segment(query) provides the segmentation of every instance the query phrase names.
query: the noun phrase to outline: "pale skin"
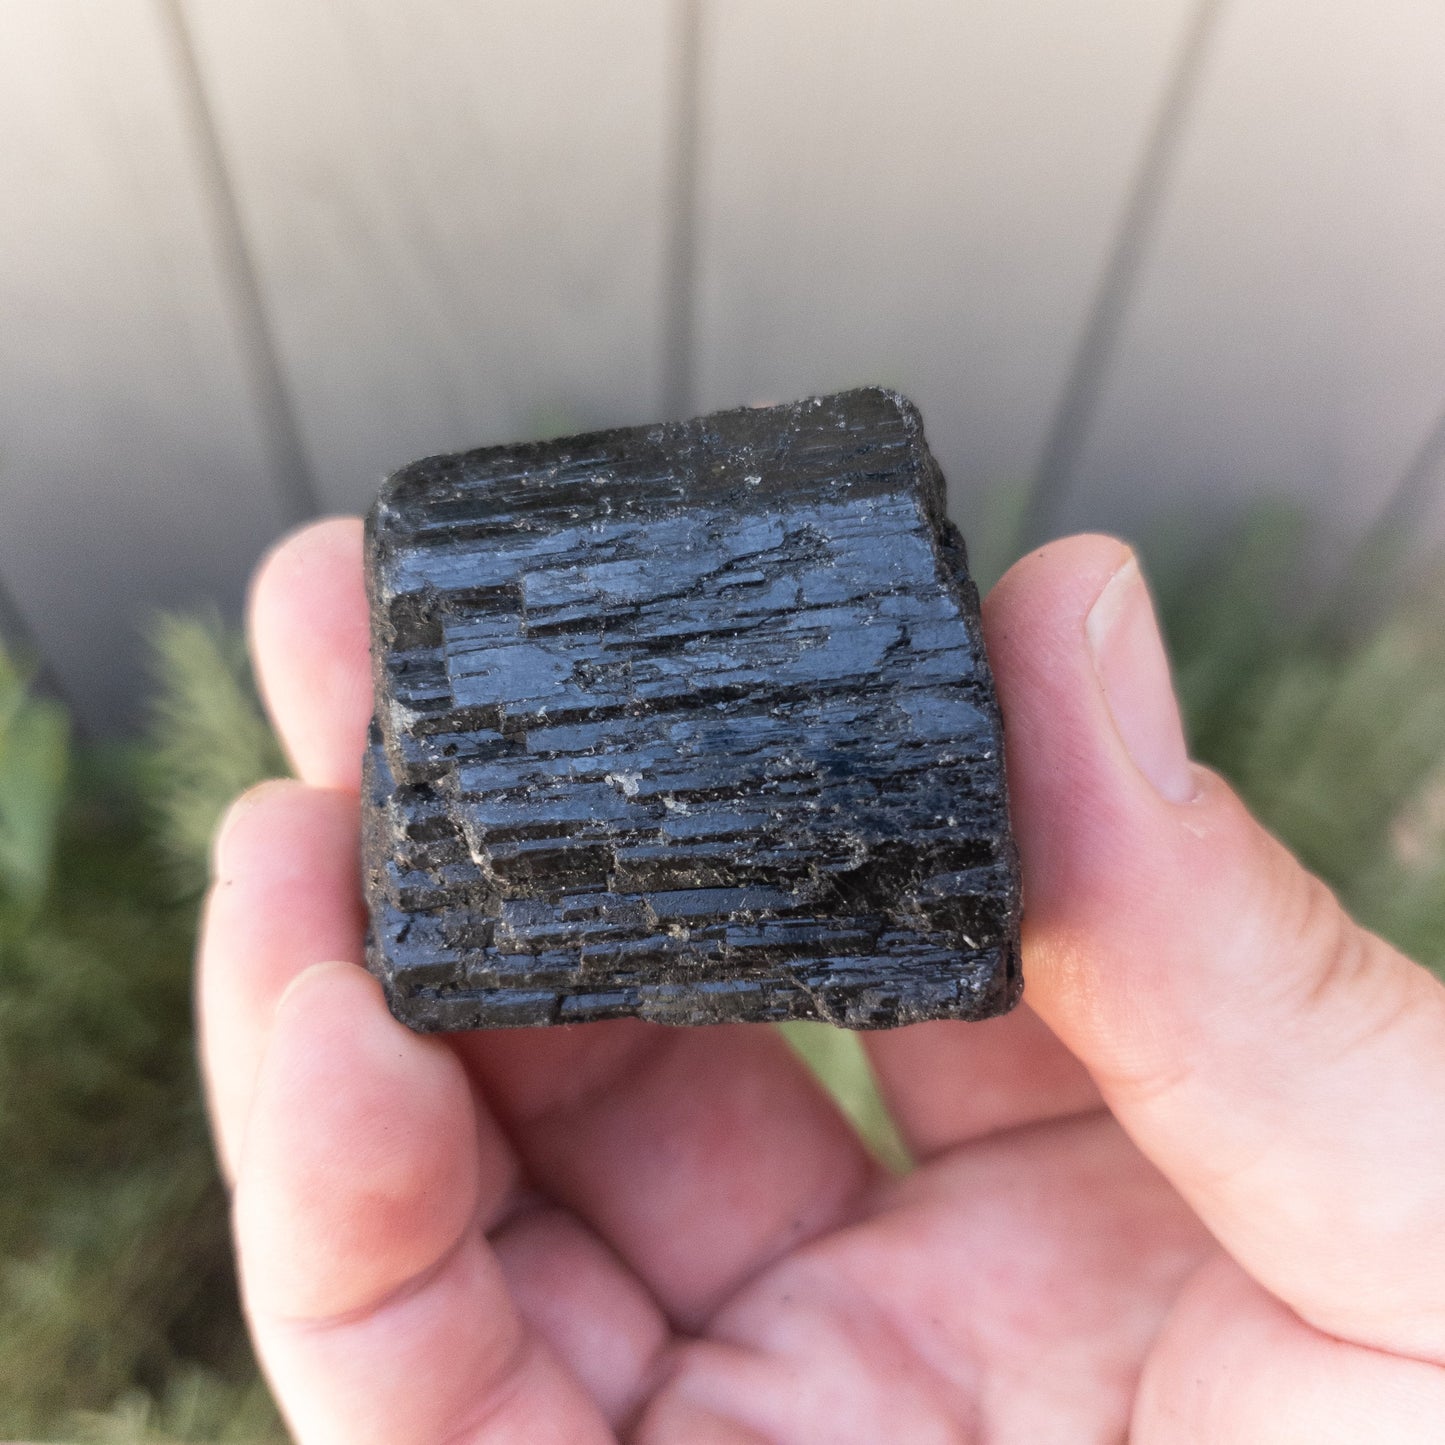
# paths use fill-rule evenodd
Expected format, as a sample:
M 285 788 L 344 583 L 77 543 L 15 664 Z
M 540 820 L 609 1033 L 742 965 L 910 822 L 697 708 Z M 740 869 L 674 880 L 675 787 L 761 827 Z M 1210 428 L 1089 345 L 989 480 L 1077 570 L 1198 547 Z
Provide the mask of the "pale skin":
M 230 1182 L 246 1314 L 271 1384 L 302 1445 L 759 1445 L 1201 1445 L 1445 1440 L 1445 987 L 1349 920 L 1211 773 L 1189 764 L 1147 591 L 1125 545 L 1107 537 L 1067 538 L 1021 560 L 987 599 L 984 622 L 1007 726 L 1012 807 L 1025 870 L 1027 1004 L 1000 1021 L 932 1024 L 864 1036 L 884 1093 L 920 1166 L 900 1180 L 879 1169 L 774 1031 L 754 1025 L 680 1031 L 631 1022 L 421 1038 L 392 1021 L 362 959 L 357 853 L 359 765 L 371 694 L 358 520 L 313 523 L 272 550 L 252 584 L 248 623 L 261 688 L 297 774 L 244 794 L 219 830 L 198 976 L 203 1055 L 218 1153 Z

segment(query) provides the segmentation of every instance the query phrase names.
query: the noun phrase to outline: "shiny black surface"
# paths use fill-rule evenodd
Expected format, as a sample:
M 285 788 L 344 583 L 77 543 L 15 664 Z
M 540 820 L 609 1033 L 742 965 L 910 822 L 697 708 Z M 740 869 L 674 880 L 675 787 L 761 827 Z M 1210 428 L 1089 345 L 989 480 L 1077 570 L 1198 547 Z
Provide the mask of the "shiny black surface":
M 390 479 L 366 520 L 377 707 L 366 760 L 364 874 L 371 919 L 367 956 L 398 1016 L 419 1030 L 541 1024 L 630 1015 L 677 1023 L 816 1017 L 853 1028 L 1002 1013 L 1017 1000 L 1020 891 L 1003 781 L 1001 726 L 961 539 L 943 515 L 943 485 L 912 406 L 891 392 L 864 390 L 784 406 L 428 459 Z

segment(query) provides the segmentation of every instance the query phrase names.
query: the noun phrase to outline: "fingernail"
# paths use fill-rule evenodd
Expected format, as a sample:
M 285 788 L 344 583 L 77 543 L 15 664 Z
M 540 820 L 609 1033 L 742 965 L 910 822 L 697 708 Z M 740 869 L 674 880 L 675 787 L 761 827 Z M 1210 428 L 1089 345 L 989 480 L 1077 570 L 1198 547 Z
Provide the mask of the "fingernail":
M 1177 803 L 1190 800 L 1196 791 L 1168 662 L 1152 603 L 1135 555 L 1131 553 L 1102 589 L 1087 615 L 1085 629 L 1097 674 L 1119 736 L 1135 766 L 1166 800 Z
M 232 871 L 227 855 L 228 841 L 235 831 L 237 824 L 249 814 L 262 796 L 266 795 L 272 786 L 280 781 L 284 787 L 286 780 L 271 779 L 251 787 L 234 799 L 221 818 L 212 835 L 210 851 L 210 877 L 214 881 L 229 877 Z
M 272 1011 L 273 1017 L 281 1011 L 284 1005 L 289 1007 L 289 999 L 294 995 L 310 987 L 315 979 L 330 974 L 339 969 L 345 970 L 348 977 L 358 972 L 357 965 L 338 960 L 324 960 L 307 965 L 300 973 L 291 978 L 278 997 Z

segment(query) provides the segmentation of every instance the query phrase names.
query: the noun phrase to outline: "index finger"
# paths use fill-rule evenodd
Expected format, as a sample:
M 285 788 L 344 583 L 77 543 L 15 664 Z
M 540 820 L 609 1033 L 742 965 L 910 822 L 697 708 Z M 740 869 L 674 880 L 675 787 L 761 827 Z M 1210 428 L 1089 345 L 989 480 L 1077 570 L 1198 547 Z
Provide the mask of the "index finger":
M 286 536 L 272 548 L 255 573 L 248 600 L 248 633 L 259 687 L 297 776 L 312 785 L 359 791 L 364 740 L 372 706 L 368 613 L 361 567 L 362 519 L 344 516 L 322 519 Z
M 694 1327 L 746 1280 L 782 1253 L 846 1219 L 878 1173 L 854 1133 L 773 1028 L 673 1029 L 629 1019 L 542 1030 L 483 1030 L 454 1037 L 453 1044 L 519 1153 L 529 1177 L 542 1191 L 585 1221 L 644 1283 L 672 1319 Z M 356 788 L 372 701 L 360 520 L 328 519 L 291 534 L 264 561 L 253 587 L 250 614 L 252 653 L 271 714 L 303 779 L 330 786 Z

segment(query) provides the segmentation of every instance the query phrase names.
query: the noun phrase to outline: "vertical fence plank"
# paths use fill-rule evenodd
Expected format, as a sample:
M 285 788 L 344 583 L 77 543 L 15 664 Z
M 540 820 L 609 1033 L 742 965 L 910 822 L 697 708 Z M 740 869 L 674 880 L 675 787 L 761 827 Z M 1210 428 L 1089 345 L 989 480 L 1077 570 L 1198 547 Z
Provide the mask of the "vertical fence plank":
M 945 471 L 956 484 L 1024 482 L 1035 472 L 1080 333 L 1193 9 L 1185 0 L 1113 0 L 1079 7 L 1033 0 L 801 0 L 784 8 L 757 0 L 732 0 L 709 9 L 703 35 L 699 272 L 700 386 L 708 405 L 787 396 L 872 379 L 898 384 L 919 400 Z
M 353 0 L 341 6 L 328 0 L 187 0 L 189 17 L 306 443 L 328 506 L 362 507 L 386 471 L 419 455 L 544 431 L 651 417 L 661 402 L 662 263 L 667 241 L 676 18 L 668 0 L 617 0 L 581 7 L 564 0 Z
M 1445 86 L 1445 8 L 1428 0 L 1236 0 L 1225 14 L 1160 225 L 1090 438 L 1074 465 L 1074 489 L 1054 521 L 1134 526 L 1147 498 L 1165 511 L 1225 517 L 1253 497 L 1275 493 L 1311 503 L 1333 528 L 1336 550 L 1360 534 L 1422 456 L 1445 401 Z M 1421 507 L 1439 482 L 1426 474 L 1416 488 Z
M 134 720 L 144 653 L 138 628 L 149 606 L 216 597 L 235 606 L 250 562 L 282 524 L 251 377 L 237 334 L 235 298 L 220 255 L 167 34 L 151 0 L 0 0 L 0 373 L 0 573 L 37 646 L 88 724 L 105 731 Z

